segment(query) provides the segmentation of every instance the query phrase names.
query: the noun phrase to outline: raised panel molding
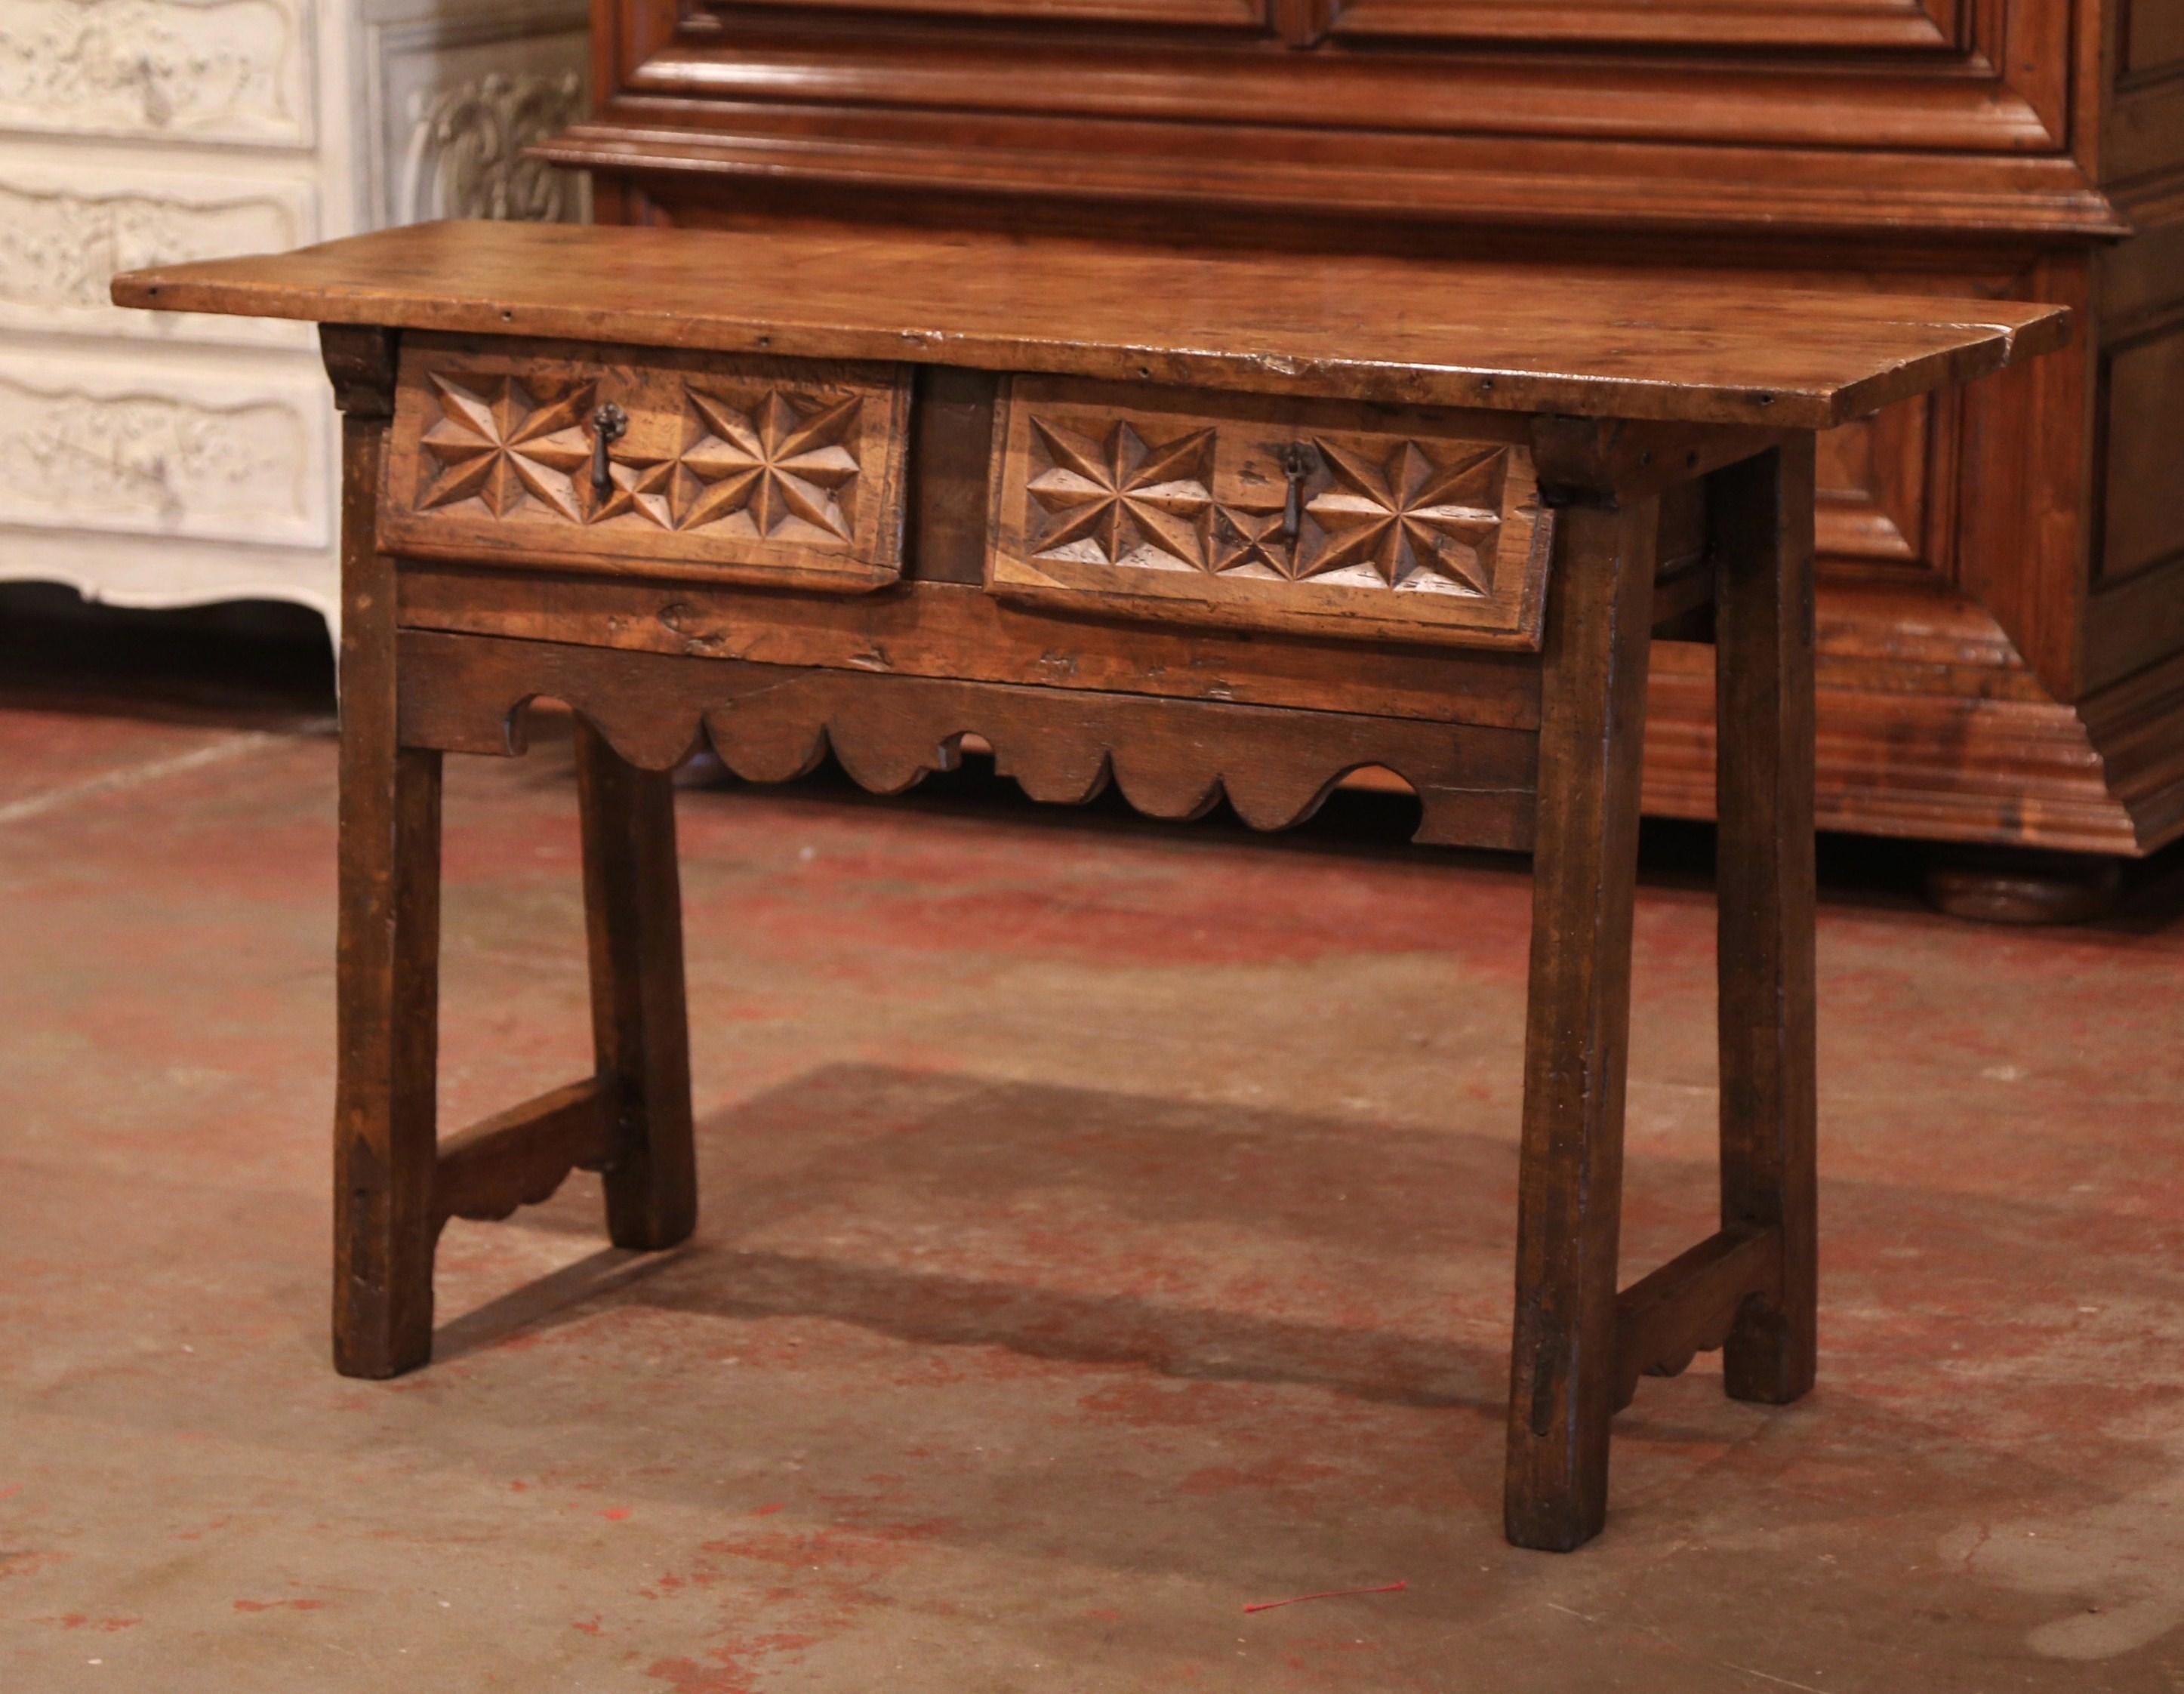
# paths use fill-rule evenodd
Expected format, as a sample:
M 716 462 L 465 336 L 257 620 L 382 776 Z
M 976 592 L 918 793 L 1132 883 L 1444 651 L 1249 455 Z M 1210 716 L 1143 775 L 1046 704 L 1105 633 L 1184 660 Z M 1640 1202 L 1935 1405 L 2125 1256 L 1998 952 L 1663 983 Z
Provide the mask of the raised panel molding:
M 2138 79 L 2184 68 L 2184 0 L 2121 0 L 2124 10 L 2120 70 L 2126 75 Z
M 1295 33 L 1295 19 L 1312 0 L 1285 0 L 1279 13 L 1290 44 L 1205 34 L 1175 46 L 1127 26 L 1039 30 L 924 14 L 882 29 L 842 31 L 821 46 L 780 8 L 745 6 L 691 11 L 677 0 L 626 0 L 627 46 L 641 55 L 618 70 L 619 93 L 716 103 L 703 128 L 717 137 L 757 134 L 769 113 L 829 105 L 825 133 L 874 110 L 1008 114 L 1052 124 L 1076 116 L 1178 126 L 1159 156 L 1189 167 L 1211 128 L 1241 126 L 1262 159 L 1271 126 L 1306 134 L 1351 129 L 1411 137 L 1575 137 L 1746 147 L 1892 148 L 2023 159 L 2068 152 L 2068 93 L 2075 57 L 2070 0 L 1969 0 L 1934 11 L 1919 0 L 1825 0 L 1793 8 L 1733 0 L 1510 8 L 1477 0 L 1361 0 L 1333 16 L 1329 39 Z M 630 113 L 632 128 L 695 129 L 681 113 Z M 1878 22 L 1887 39 L 1860 41 L 1860 29 Z M 1313 153 L 1327 194 L 1329 160 Z
M 237 145 L 306 148 L 312 139 L 307 0 L 11 0 L 0 12 L 0 126 L 35 131 L 178 140 Z
M 1633 4 L 1627 0 L 1535 0 L 1518 7 L 1496 0 L 1335 0 L 1330 31 L 1336 36 L 1644 43 L 1694 47 L 1951 49 L 1966 46 L 1966 17 L 1953 0 L 1808 0 L 1797 7 L 1754 6 L 1750 0 L 1667 0 L 1667 3 Z
M 741 7 L 759 10 L 885 12 L 945 18 L 1000 19 L 1039 23 L 1061 21 L 1119 24 L 1145 26 L 1265 31 L 1269 22 L 1268 0 L 710 0 L 704 9 L 723 13 Z
M 0 159 L 0 329 L 28 333 L 59 331 L 134 338 L 309 345 L 310 337 L 295 326 L 244 319 L 193 320 L 114 309 L 108 298 L 108 281 L 116 270 L 241 252 L 276 250 L 307 242 L 317 237 L 316 200 L 309 184 L 178 175 L 147 168 L 72 171 Z
M 2103 583 L 2113 583 L 2184 555 L 2184 460 L 2178 445 L 2184 438 L 2184 320 L 2103 350 L 2098 390 L 2108 457 L 2098 572 Z
M 329 546 L 330 454 L 322 387 L 297 376 L 259 384 L 186 371 L 146 376 L 125 365 L 63 382 L 43 372 L 0 368 L 0 461 L 9 467 L 0 484 L 0 525 L 308 548 Z
M 1822 558 L 1896 566 L 1951 577 L 1953 573 L 1953 538 L 1945 501 L 1936 503 L 1932 491 L 1953 486 L 1956 415 L 1953 406 L 1937 410 L 1925 398 L 1825 434 L 1820 437 L 1815 507 L 1818 549 Z

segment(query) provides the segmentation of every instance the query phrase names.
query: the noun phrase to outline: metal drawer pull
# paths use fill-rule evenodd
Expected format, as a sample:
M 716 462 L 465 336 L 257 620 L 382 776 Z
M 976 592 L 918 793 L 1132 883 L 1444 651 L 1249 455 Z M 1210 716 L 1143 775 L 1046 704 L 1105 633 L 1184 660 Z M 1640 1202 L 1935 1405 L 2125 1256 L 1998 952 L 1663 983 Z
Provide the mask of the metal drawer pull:
M 1289 482 L 1281 533 L 1282 539 L 1294 543 L 1301 535 L 1304 499 L 1304 483 L 1319 467 L 1319 454 L 1310 443 L 1296 443 L 1284 449 L 1279 461 Z
M 610 498 L 614 491 L 610 456 L 610 446 L 626 433 L 629 418 L 621 408 L 610 402 L 599 408 L 593 420 L 595 438 L 591 473 L 593 489 L 597 499 L 603 502 Z

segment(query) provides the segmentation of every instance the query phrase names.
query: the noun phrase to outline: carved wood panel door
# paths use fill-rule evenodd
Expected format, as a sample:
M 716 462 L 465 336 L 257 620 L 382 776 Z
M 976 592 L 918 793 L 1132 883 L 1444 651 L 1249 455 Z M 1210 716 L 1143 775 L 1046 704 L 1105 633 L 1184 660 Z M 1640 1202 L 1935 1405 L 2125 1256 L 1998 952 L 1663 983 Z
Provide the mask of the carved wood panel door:
M 2073 0 L 621 0 L 612 84 L 627 96 L 746 102 L 752 115 L 783 103 L 839 106 L 865 125 L 896 110 L 1000 114 L 1054 124 L 1078 116 L 1223 125 L 1447 136 L 1529 134 L 1841 147 L 1898 146 L 2030 154 L 2067 149 Z

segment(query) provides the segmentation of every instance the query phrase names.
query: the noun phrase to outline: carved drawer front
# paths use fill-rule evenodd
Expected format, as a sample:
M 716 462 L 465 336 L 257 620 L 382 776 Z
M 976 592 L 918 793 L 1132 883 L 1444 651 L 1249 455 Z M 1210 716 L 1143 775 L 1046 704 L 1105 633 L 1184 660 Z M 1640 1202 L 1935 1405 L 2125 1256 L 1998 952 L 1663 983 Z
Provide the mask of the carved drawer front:
M 900 577 L 910 386 L 903 368 L 511 341 L 492 344 L 418 335 L 405 338 L 381 524 L 382 544 L 393 553 L 855 592 L 883 586 Z
M 1375 638 L 1531 649 L 1539 646 L 1552 523 L 1540 510 L 1523 423 L 1493 414 L 1435 415 L 1251 396 L 1130 389 L 1022 376 L 1011 382 L 997 423 L 996 515 L 988 565 L 989 587 L 999 595 L 1147 618 Z

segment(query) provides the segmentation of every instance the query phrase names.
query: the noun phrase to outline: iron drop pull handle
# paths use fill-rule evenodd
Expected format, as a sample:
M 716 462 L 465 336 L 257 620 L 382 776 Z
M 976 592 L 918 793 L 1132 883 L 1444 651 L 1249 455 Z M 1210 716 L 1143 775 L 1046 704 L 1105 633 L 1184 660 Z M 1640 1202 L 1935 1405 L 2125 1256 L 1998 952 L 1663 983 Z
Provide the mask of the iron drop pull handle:
M 595 496 L 601 503 L 610 498 L 614 491 L 610 454 L 610 447 L 627 432 L 628 420 L 627 414 L 617 405 L 609 402 L 599 408 L 592 421 L 595 437 L 591 471 L 592 485 Z
M 1304 502 L 1304 483 L 1318 469 L 1319 455 L 1311 445 L 1297 442 L 1283 449 L 1279 461 L 1288 482 L 1281 534 L 1283 540 L 1295 542 L 1301 535 Z

